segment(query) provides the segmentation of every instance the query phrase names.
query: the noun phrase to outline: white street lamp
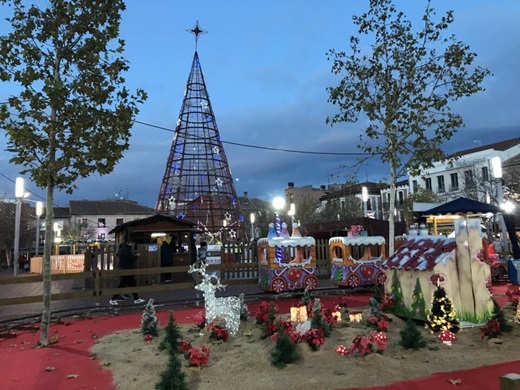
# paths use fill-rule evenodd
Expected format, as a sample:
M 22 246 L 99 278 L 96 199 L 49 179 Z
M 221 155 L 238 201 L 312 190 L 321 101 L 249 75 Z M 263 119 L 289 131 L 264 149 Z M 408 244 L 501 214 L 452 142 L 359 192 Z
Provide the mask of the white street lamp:
M 40 218 L 43 213 L 43 202 L 39 201 L 37 202 L 36 203 L 36 217 L 37 215 L 36 229 L 35 256 L 39 256 L 39 249 L 40 229 Z
M 19 249 L 20 231 L 21 209 L 22 204 L 22 200 L 26 195 L 24 188 L 24 179 L 17 176 L 15 184 L 16 209 L 15 214 L 15 233 L 14 248 L 13 271 L 13 276 L 17 276 L 19 265 Z
M 504 202 L 502 179 L 502 166 L 500 157 L 496 156 L 491 159 L 491 163 L 493 172 L 493 175 L 497 182 L 497 194 L 498 204 L 501 208 Z M 503 216 L 504 215 L 499 215 L 499 222 L 502 232 L 501 237 L 503 249 L 508 248 L 507 239 L 507 230 Z
M 362 191 L 363 209 L 364 217 L 367 217 L 368 211 L 367 207 L 368 197 L 368 190 L 366 186 L 364 186 L 362 187 Z
M 251 240 L 254 240 L 254 228 L 255 218 L 255 214 L 253 213 L 250 214 L 251 230 Z
M 291 228 L 293 224 L 294 226 L 295 209 L 295 205 L 294 203 L 290 203 L 290 208 L 288 212 L 288 214 L 291 218 Z

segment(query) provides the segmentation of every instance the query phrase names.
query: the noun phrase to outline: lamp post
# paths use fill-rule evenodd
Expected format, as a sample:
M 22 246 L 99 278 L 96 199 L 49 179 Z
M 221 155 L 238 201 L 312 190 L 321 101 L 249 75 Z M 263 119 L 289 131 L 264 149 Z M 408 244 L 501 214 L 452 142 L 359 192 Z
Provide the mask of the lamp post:
M 24 184 L 24 179 L 20 177 L 16 177 L 15 188 L 16 207 L 15 216 L 15 231 L 14 248 L 13 271 L 13 276 L 17 277 L 19 265 L 19 249 L 20 231 L 21 209 L 22 204 L 22 200 L 25 195 Z
M 290 210 L 289 208 L 288 214 L 291 218 L 291 228 L 293 227 L 295 220 L 295 205 L 294 203 L 290 203 Z
M 279 237 L 281 233 L 282 229 L 282 225 L 281 218 L 278 211 L 285 207 L 285 199 L 281 197 L 275 197 L 272 202 L 272 204 L 275 210 L 275 231 L 277 236 Z M 276 249 L 275 255 L 277 263 L 281 264 L 283 255 L 281 247 L 277 246 Z
M 364 217 L 367 217 L 368 212 L 367 208 L 368 196 L 368 190 L 366 186 L 363 186 L 362 189 L 362 195 L 363 207 L 363 211 Z
M 253 241 L 255 237 L 254 232 L 255 215 L 256 214 L 252 213 L 250 214 L 251 230 L 251 241 Z
M 502 181 L 502 166 L 500 157 L 496 156 L 491 159 L 491 163 L 494 177 L 497 181 L 497 196 L 498 206 L 502 208 L 504 201 Z M 502 249 L 508 248 L 507 239 L 507 231 L 504 219 L 501 213 L 498 218 L 499 218 L 499 222 L 502 233 L 501 236 L 502 245 Z
M 39 249 L 40 229 L 40 218 L 43 212 L 43 202 L 38 201 L 37 203 L 36 201 L 36 214 L 37 218 L 36 227 L 36 232 L 35 251 L 35 255 L 38 256 L 39 254 Z

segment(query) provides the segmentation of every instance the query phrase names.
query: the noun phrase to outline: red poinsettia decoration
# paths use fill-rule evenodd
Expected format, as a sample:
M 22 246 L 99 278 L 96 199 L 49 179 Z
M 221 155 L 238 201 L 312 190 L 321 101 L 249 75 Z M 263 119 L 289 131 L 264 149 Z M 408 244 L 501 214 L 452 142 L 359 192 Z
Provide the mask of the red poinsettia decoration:
M 257 324 L 262 324 L 266 322 L 267 322 L 267 317 L 270 311 L 271 305 L 272 304 L 266 301 L 263 301 L 259 303 L 259 305 L 257 311 L 255 315 Z M 274 306 L 274 314 L 278 313 L 278 307 L 275 303 Z
M 153 340 L 153 336 L 150 334 L 145 334 L 143 339 L 145 342 L 149 342 Z
M 380 305 L 381 310 L 386 311 L 391 309 L 395 306 L 396 302 L 395 300 L 390 294 L 386 293 L 385 293 L 383 297 L 383 300 Z
M 351 353 L 359 352 L 359 354 L 364 355 L 368 354 L 372 352 L 381 352 L 387 348 L 387 344 L 388 338 L 384 332 L 371 331 L 367 336 L 358 336 L 354 339 L 351 347 L 349 351 Z
M 348 297 L 344 296 L 340 296 L 342 297 L 337 297 L 334 302 L 334 311 L 340 311 L 340 309 L 347 309 L 348 307 Z
M 212 323 L 208 326 L 207 331 L 211 332 L 210 337 L 211 338 L 218 340 L 223 340 L 224 342 L 228 340 L 229 338 L 229 331 L 225 328 L 221 326 L 216 325 Z
M 501 328 L 499 320 L 489 319 L 486 325 L 486 326 L 480 328 L 481 332 L 481 337 L 482 341 L 485 337 L 490 338 L 498 336 L 501 332 Z
M 193 348 L 189 349 L 188 354 L 189 352 L 189 365 L 197 367 L 203 365 L 207 365 L 209 361 L 210 352 L 209 348 L 208 348 L 201 344 L 200 348 Z
M 317 350 L 321 347 L 320 346 L 324 344 L 324 333 L 323 329 L 319 328 L 311 328 L 303 335 L 303 339 L 305 339 L 309 345 L 313 350 Z
M 205 325 L 206 321 L 205 315 L 203 311 L 199 311 L 193 318 L 193 321 L 196 326 L 200 329 L 203 329 Z
M 181 353 L 187 353 L 191 348 L 191 343 L 187 340 L 182 340 L 178 342 L 178 346 Z

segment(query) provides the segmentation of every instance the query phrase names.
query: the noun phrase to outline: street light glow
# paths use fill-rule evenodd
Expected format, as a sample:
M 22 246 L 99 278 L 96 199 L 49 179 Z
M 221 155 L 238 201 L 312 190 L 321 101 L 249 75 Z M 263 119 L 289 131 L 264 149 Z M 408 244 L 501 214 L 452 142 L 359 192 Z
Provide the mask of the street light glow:
M 18 177 L 16 178 L 15 187 L 15 196 L 16 198 L 20 198 L 24 197 L 24 180 L 22 177 Z
M 491 159 L 491 163 L 494 177 L 497 179 L 503 178 L 502 177 L 502 166 L 500 157 L 496 156 Z
M 273 207 L 277 210 L 280 210 L 284 208 L 285 206 L 285 199 L 282 197 L 278 196 L 274 198 L 272 202 Z
M 36 216 L 39 217 L 43 214 L 43 202 L 39 201 L 37 202 L 36 203 Z
M 366 186 L 363 186 L 362 189 L 362 198 L 363 202 L 367 202 L 368 200 L 368 190 Z

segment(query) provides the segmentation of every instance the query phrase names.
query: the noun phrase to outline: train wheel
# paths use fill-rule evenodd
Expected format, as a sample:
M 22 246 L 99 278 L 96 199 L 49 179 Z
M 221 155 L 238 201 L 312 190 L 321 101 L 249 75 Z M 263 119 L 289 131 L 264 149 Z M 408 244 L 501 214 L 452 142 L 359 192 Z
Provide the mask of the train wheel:
M 380 285 L 384 285 L 387 279 L 385 272 L 379 272 L 376 276 L 376 284 Z
M 356 274 L 349 274 L 351 275 L 348 275 L 346 282 L 347 281 L 348 286 L 354 288 L 359 286 L 361 281 L 359 276 Z
M 271 290 L 277 293 L 279 293 L 286 290 L 287 286 L 285 281 L 283 278 L 279 277 L 275 277 L 271 282 Z
M 317 277 L 312 275 L 311 276 L 307 276 L 304 280 L 304 287 L 309 289 L 310 290 L 316 289 L 319 286 L 319 282 Z

